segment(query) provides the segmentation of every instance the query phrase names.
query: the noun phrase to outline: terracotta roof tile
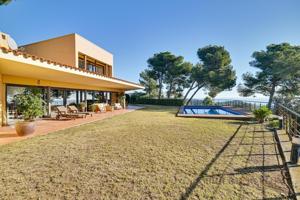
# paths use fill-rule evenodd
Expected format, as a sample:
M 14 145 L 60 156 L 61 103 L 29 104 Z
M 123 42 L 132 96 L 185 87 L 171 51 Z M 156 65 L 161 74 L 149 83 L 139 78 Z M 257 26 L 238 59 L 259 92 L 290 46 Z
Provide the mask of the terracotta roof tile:
M 17 56 L 21 55 L 25 58 L 32 58 L 32 60 L 37 60 L 41 62 L 47 62 L 47 64 L 52 64 L 57 65 L 61 67 L 72 69 L 78 71 L 87 73 L 99 76 L 99 77 L 103 77 L 115 80 L 122 81 L 127 83 L 136 85 L 140 86 L 142 85 L 132 82 L 128 81 L 113 77 L 111 77 L 96 73 L 80 68 L 79 68 L 72 66 L 67 65 L 54 61 L 41 57 L 34 55 L 29 54 L 25 52 L 23 52 L 19 50 L 14 50 L 8 49 L 4 47 L 0 47 L 3 53 L 13 53 L 13 55 Z

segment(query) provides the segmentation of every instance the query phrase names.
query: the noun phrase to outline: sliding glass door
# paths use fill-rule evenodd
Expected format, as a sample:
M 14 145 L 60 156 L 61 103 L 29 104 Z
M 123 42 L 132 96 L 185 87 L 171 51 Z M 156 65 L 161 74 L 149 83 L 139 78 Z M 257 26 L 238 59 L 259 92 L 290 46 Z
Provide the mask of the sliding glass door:
M 22 118 L 22 113 L 21 111 L 17 111 L 17 104 L 14 99 L 16 97 L 15 96 L 29 92 L 36 94 L 40 94 L 44 101 L 45 99 L 46 101 L 46 94 L 44 88 L 36 87 L 21 86 L 7 85 L 6 88 L 6 104 L 7 120 L 8 124 L 12 124 L 17 120 Z
M 98 91 L 86 90 L 88 91 L 83 90 L 65 89 L 59 88 L 39 87 L 29 86 L 7 85 L 6 88 L 6 104 L 7 118 L 8 124 L 13 124 L 17 120 L 22 118 L 22 114 L 21 111 L 17 111 L 16 107 L 17 107 L 16 103 L 13 98 L 17 95 L 29 92 L 36 94 L 40 94 L 45 103 L 45 109 L 44 116 L 50 116 L 55 115 L 56 109 L 55 107 L 60 105 L 64 106 L 73 105 L 80 107 L 80 103 L 87 102 L 87 109 L 91 109 L 91 104 L 96 103 L 106 103 L 110 104 L 112 97 L 111 92 Z

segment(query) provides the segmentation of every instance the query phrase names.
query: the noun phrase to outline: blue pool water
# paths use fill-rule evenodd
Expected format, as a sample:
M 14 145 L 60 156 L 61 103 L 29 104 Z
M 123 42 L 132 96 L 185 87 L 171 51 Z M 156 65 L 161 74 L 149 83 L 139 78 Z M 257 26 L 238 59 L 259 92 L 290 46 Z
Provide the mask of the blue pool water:
M 205 114 L 210 115 L 242 115 L 241 113 L 231 110 L 231 109 L 219 106 L 185 106 L 183 109 L 184 114 L 193 114 L 198 115 L 196 114 L 207 115 Z

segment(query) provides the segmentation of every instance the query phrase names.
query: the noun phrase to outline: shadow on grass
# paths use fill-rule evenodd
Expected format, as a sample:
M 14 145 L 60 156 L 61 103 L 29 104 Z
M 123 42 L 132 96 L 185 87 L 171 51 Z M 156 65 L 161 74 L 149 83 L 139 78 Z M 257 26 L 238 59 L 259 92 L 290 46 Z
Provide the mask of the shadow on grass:
M 193 192 L 202 182 L 204 178 L 212 178 L 211 180 L 215 180 L 214 178 L 218 178 L 218 181 L 212 192 L 212 199 L 217 196 L 223 181 L 227 177 L 231 180 L 238 180 L 240 186 L 239 191 L 236 191 L 237 198 L 242 200 L 245 190 L 241 176 L 247 177 L 251 179 L 253 173 L 260 173 L 260 182 L 261 188 L 256 185 L 251 186 L 256 187 L 257 193 L 262 195 L 262 199 L 295 199 L 295 195 L 289 179 L 286 175 L 287 171 L 285 167 L 281 164 L 282 161 L 276 145 L 278 145 L 272 132 L 264 131 L 260 131 L 262 127 L 258 126 L 246 126 L 244 131 L 240 131 L 241 127 L 243 126 L 243 122 L 234 122 L 234 124 L 239 124 L 239 126 L 232 136 L 229 138 L 223 146 L 205 167 L 191 184 L 186 188 L 185 193 L 181 193 L 180 199 L 185 200 L 189 198 Z M 275 176 L 282 181 L 279 183 L 286 186 L 285 194 L 278 190 L 278 197 L 270 197 L 266 190 L 266 188 L 270 187 L 270 183 L 269 176 L 274 172 L 280 172 Z M 222 169 L 221 173 L 215 173 L 209 176 L 208 173 L 214 166 L 219 165 L 215 162 L 222 156 L 227 157 L 226 162 L 222 161 Z M 241 156 L 243 161 L 238 168 L 232 168 L 235 159 L 240 159 Z M 240 150 L 247 150 L 247 153 L 239 154 Z M 228 155 L 223 155 L 225 150 L 231 154 Z M 258 160 L 251 161 L 253 157 L 258 157 Z M 259 144 L 254 141 L 257 139 L 262 141 Z M 248 139 L 252 140 L 246 143 L 243 141 L 248 138 Z M 255 152 L 255 149 L 261 149 L 260 152 Z M 262 137 L 257 137 L 257 134 L 262 134 Z M 269 145 L 273 145 L 273 146 L 271 151 Z M 238 136 L 239 131 L 242 135 Z M 232 151 L 230 147 L 234 147 Z M 260 147 L 256 148 L 258 144 Z M 279 193 L 283 194 L 281 197 Z M 271 139 L 269 135 L 272 135 Z
M 261 171 L 268 172 L 279 171 L 284 167 L 281 165 L 273 165 L 269 166 L 254 166 L 241 168 L 234 170 L 236 171 L 240 174 L 245 174 L 259 172 L 263 172 Z M 266 156 L 265 154 L 264 156 Z
M 203 177 L 204 178 L 207 174 L 207 173 L 212 166 L 217 160 L 229 145 L 236 135 L 242 126 L 241 124 L 234 133 L 220 150 L 211 161 L 207 164 L 205 168 L 192 183 L 186 190 L 186 192 L 182 194 L 180 199 L 183 200 L 189 199 L 188 198 L 197 186 Z

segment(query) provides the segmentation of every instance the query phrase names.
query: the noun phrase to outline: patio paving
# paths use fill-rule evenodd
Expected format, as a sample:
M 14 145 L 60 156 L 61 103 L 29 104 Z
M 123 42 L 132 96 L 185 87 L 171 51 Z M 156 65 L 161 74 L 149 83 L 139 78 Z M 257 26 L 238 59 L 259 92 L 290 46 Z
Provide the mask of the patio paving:
M 90 116 L 85 117 L 87 118 L 79 118 L 75 120 L 57 120 L 53 119 L 41 120 L 37 120 L 36 123 L 36 130 L 33 134 L 26 136 L 21 137 L 16 134 L 15 128 L 13 125 L 4 127 L 0 127 L 0 145 L 6 144 L 22 140 L 33 137 L 39 135 L 44 135 L 53 132 L 85 124 L 101 120 L 112 117 L 114 116 L 123 114 L 134 111 L 138 109 L 141 109 L 143 107 L 133 106 L 128 106 L 128 109 L 116 110 L 112 112 L 100 113 L 94 113 L 92 117 Z

